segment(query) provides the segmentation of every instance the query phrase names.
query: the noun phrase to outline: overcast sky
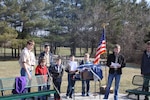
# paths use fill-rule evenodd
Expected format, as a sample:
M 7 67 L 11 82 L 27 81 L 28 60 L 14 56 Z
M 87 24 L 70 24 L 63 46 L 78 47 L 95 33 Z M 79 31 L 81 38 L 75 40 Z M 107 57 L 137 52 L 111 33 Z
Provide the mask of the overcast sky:
M 140 2 L 142 0 L 137 0 L 137 2 Z M 150 0 L 146 0 L 146 1 L 150 3 Z

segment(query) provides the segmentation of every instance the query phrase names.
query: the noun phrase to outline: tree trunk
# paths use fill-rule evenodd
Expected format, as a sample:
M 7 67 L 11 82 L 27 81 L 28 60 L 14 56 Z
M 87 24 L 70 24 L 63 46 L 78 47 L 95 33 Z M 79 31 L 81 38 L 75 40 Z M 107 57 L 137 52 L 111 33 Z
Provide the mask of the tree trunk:
M 71 56 L 72 55 L 76 56 L 76 46 L 75 42 L 73 42 L 70 47 L 71 52 Z
M 14 57 L 13 52 L 13 48 L 11 48 L 12 53 L 11 51 L 12 55 L 12 59 Z
M 40 52 L 42 52 L 42 45 L 40 43 Z
M 88 40 L 89 42 L 89 35 L 87 33 L 86 40 L 87 38 L 86 47 L 86 51 L 84 52 L 88 52 L 89 44 Z
M 94 56 L 94 44 L 92 43 L 91 47 L 91 51 L 90 55 L 93 56 Z
M 18 59 L 20 55 L 20 49 L 18 45 L 18 57 L 17 55 Z
M 5 42 L 4 45 L 4 59 L 6 56 L 6 51 Z
M 94 40 L 92 40 L 91 43 L 91 53 L 90 54 L 91 56 L 95 56 L 96 50 L 94 48 L 95 46 L 96 41 Z M 93 51 L 95 50 L 95 52 Z
M 57 43 L 55 41 L 54 45 L 54 49 L 53 50 L 55 55 L 56 53 L 57 47 Z
M 17 58 L 17 49 L 15 47 L 15 58 Z
M 80 45 L 80 56 L 82 56 L 82 49 Z

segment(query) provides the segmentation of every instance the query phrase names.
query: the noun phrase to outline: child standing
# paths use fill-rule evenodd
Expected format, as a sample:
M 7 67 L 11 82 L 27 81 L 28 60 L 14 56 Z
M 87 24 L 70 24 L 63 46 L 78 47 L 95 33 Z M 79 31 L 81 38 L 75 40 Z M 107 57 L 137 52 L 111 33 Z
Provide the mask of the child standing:
M 54 96 L 54 100 L 60 100 L 60 94 L 59 96 L 61 86 L 62 79 L 63 73 L 63 65 L 61 63 L 61 59 L 59 56 L 56 60 L 56 64 L 50 66 L 52 67 L 49 67 L 49 72 L 51 73 L 53 80 L 53 82 L 55 86 L 59 92 L 59 93 L 55 93 Z
M 74 55 L 70 55 L 70 59 L 67 66 L 66 67 L 65 71 L 68 73 L 68 83 L 66 97 L 67 99 L 69 95 L 69 98 L 72 98 L 72 94 L 74 93 L 74 88 L 75 82 L 74 77 L 75 73 L 79 70 L 77 70 L 77 66 L 78 66 L 76 61 L 75 60 L 75 56 Z
M 45 90 L 47 89 L 46 84 L 47 86 L 47 78 L 48 80 L 47 76 L 48 70 L 47 72 L 46 62 L 44 58 L 42 58 L 39 60 L 39 64 L 36 68 L 35 71 L 35 75 L 44 75 L 42 80 L 44 81 L 41 83 L 45 84 L 43 87 L 39 86 L 38 89 L 38 91 Z M 46 96 L 39 97 L 42 99 L 40 100 L 46 100 Z M 41 81 L 41 80 L 40 79 L 40 81 Z
M 82 69 L 81 73 L 82 81 L 82 96 L 85 96 L 85 92 L 87 97 L 88 95 L 89 97 L 90 83 L 90 79 L 84 79 L 83 74 L 85 72 L 91 73 L 89 72 L 91 71 L 88 71 L 87 67 L 86 69 L 86 66 Z M 86 53 L 84 57 L 84 60 L 81 61 L 80 65 L 87 64 L 92 64 L 90 61 L 89 57 L 91 56 L 87 53 Z M 86 87 L 86 92 L 85 90 Z

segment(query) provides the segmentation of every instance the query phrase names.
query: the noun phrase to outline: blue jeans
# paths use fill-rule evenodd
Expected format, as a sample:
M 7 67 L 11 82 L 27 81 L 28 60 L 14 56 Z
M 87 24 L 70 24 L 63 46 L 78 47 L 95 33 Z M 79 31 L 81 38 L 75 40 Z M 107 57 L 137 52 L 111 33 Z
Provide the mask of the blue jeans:
M 28 76 L 26 70 L 23 68 L 21 68 L 20 72 L 21 76 L 25 76 L 26 77 L 27 85 L 30 85 L 31 84 L 31 80 L 28 79 Z M 31 88 L 26 88 L 26 92 L 30 92 L 31 90 Z M 30 72 L 30 75 L 32 75 L 32 71 L 28 71 Z M 24 100 L 26 99 L 21 99 Z
M 85 95 L 85 87 L 86 87 L 86 91 L 87 95 L 89 94 L 90 82 L 90 80 L 82 80 L 82 95 Z M 86 86 L 85 85 L 86 83 Z
M 27 85 L 30 85 L 31 84 L 31 80 L 29 80 L 27 73 L 24 68 L 21 68 L 21 72 L 20 70 L 21 76 L 25 76 L 27 81 Z M 30 88 L 27 89 L 29 93 L 31 90 Z M 32 71 L 28 71 L 30 72 L 30 75 L 32 75 Z
M 119 88 L 120 80 L 121 75 L 116 73 L 116 72 L 113 74 L 109 74 L 108 79 L 106 90 L 104 97 L 104 99 L 108 99 L 109 94 L 110 90 L 110 88 L 112 84 L 113 79 L 115 78 L 115 83 L 114 96 L 114 100 L 118 100 L 118 92 Z
M 72 95 L 74 92 L 75 79 L 74 81 L 73 78 L 73 74 L 68 74 L 68 83 L 66 96 L 72 97 Z

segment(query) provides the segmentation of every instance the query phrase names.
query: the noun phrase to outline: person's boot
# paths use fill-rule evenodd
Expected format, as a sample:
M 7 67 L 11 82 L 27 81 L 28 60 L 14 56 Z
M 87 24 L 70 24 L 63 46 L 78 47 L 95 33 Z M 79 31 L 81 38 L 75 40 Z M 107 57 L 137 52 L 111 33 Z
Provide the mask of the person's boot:
M 149 100 L 148 95 L 147 97 L 146 95 L 144 100 Z

